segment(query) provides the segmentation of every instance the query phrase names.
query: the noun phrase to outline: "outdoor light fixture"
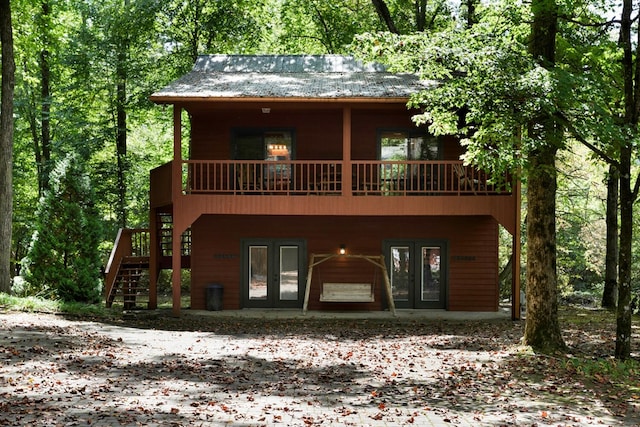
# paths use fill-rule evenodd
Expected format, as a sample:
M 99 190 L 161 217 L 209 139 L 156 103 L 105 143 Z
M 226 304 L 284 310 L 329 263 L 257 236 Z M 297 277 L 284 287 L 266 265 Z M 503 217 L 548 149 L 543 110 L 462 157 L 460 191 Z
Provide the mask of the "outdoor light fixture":
M 346 252 L 346 248 L 345 244 L 341 244 L 340 247 L 339 251 L 340 255 L 344 255 Z
M 263 114 L 269 114 L 271 111 L 271 109 L 267 107 L 264 107 L 261 109 Z

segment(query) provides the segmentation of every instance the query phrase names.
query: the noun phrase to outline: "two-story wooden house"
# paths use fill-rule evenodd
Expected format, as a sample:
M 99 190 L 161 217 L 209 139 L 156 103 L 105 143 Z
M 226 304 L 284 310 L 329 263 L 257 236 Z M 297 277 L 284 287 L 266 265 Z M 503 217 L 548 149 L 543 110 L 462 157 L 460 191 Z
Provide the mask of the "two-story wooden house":
M 150 208 L 150 232 L 122 230 L 108 269 L 106 288 L 108 303 L 121 291 L 129 299 L 137 293 L 133 270 L 150 267 L 150 307 L 156 306 L 155 286 L 160 268 L 173 268 L 173 313 L 180 314 L 180 269 L 191 268 L 191 309 L 204 309 L 208 285 L 215 283 L 223 286 L 223 309 L 304 307 L 306 296 L 309 310 L 380 310 L 388 307 L 477 311 L 497 311 L 499 302 L 498 236 L 500 223 L 514 236 L 519 235 L 518 192 L 500 188 L 484 173 L 462 163 L 460 156 L 464 150 L 454 137 L 432 137 L 424 126 L 417 127 L 406 104 L 411 93 L 429 88 L 432 83 L 421 81 L 413 74 L 391 74 L 379 65 L 365 65 L 350 57 L 334 56 L 257 55 L 253 56 L 215 55 L 199 57 L 192 71 L 150 97 L 155 103 L 173 105 L 174 135 L 174 160 L 151 171 Z M 346 294 L 331 295 L 330 285 L 352 284 L 353 300 Z M 379 268 L 368 256 L 381 256 L 386 269 Z M 186 116 L 190 125 L 189 141 L 183 140 Z M 515 278 L 513 288 L 516 307 L 520 286 Z M 312 254 L 324 254 L 327 262 L 316 263 Z M 362 286 L 371 290 L 371 298 L 362 298 Z M 326 256 L 340 252 L 366 257 Z M 148 253 L 141 249 L 144 238 L 150 242 Z M 393 300 L 387 300 L 387 278 Z M 310 261 L 315 266 L 309 275 Z

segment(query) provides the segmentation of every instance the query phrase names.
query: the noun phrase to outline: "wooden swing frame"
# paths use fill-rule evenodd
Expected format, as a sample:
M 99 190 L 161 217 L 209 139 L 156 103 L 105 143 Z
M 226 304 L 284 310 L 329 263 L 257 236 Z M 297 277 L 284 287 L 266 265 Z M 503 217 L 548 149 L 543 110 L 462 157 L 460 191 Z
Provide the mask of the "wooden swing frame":
M 308 305 L 310 293 L 310 289 L 313 275 L 314 267 L 327 261 L 334 258 L 353 258 L 366 260 L 382 270 L 384 281 L 384 285 L 387 297 L 387 301 L 390 310 L 393 316 L 396 316 L 395 305 L 393 299 L 390 280 L 383 255 L 372 255 L 330 254 L 312 254 L 310 258 L 305 290 L 303 309 L 302 313 L 305 315 L 308 310 Z

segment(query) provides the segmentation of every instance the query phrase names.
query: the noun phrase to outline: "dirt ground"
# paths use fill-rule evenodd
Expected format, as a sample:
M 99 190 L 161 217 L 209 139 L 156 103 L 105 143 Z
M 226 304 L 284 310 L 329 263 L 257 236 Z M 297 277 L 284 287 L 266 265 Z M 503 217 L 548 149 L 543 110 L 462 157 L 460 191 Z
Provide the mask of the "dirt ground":
M 534 356 L 520 345 L 523 323 L 506 320 L 466 321 L 376 319 L 372 320 L 205 318 L 191 315 L 178 319 L 167 316 L 104 320 L 73 318 L 58 315 L 0 312 L 0 426 L 156 425 L 161 426 L 263 426 L 361 425 L 382 426 L 416 425 L 527 426 L 640 425 L 640 376 L 638 372 L 623 385 L 608 375 L 591 375 L 566 363 L 567 357 Z M 615 329 L 610 321 L 599 320 L 586 313 L 583 320 L 565 328 L 565 339 L 574 354 L 596 358 L 612 355 Z

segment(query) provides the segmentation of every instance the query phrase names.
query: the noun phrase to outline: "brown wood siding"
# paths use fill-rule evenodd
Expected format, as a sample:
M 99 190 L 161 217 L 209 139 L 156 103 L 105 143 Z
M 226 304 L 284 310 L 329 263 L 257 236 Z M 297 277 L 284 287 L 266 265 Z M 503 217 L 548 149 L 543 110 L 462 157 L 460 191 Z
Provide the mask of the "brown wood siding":
M 262 239 L 294 238 L 307 240 L 307 258 L 313 253 L 335 253 L 342 242 L 351 254 L 377 255 L 381 253 L 384 239 L 442 239 L 448 241 L 448 268 L 449 276 L 447 310 L 494 311 L 498 309 L 498 223 L 490 216 L 426 217 L 312 217 L 204 215 L 192 225 L 191 293 L 192 309 L 205 309 L 205 290 L 208 283 L 221 283 L 224 287 L 224 309 L 241 309 L 240 287 L 241 267 L 241 240 L 249 238 Z M 314 274 L 309 305 L 310 310 L 344 310 L 353 309 L 380 310 L 386 298 L 383 293 L 383 280 L 381 274 L 366 261 L 354 259 L 335 259 L 319 266 Z M 376 282 L 376 302 L 368 304 L 319 303 L 320 282 Z M 306 277 L 306 268 L 301 274 Z
M 233 129 L 244 128 L 271 128 L 294 129 L 296 141 L 296 160 L 338 160 L 342 158 L 342 109 L 301 109 L 303 110 L 273 108 L 269 114 L 262 114 L 259 108 L 255 107 L 251 109 L 232 110 L 196 111 L 191 114 L 191 159 L 200 160 L 222 160 L 231 158 L 230 146 Z M 378 131 L 382 129 L 403 129 L 415 127 L 411 121 L 411 113 L 403 106 L 390 106 L 384 110 L 378 109 L 354 110 L 352 114 L 352 159 L 371 160 L 378 158 L 377 143 Z
M 342 114 L 340 110 L 288 111 L 281 111 L 275 110 L 268 114 L 263 114 L 259 112 L 241 110 L 241 114 L 237 111 L 230 111 L 200 112 L 192 116 L 192 136 L 191 159 L 218 160 L 231 159 L 231 141 L 233 130 L 254 128 L 263 129 L 292 129 L 296 132 L 296 159 L 312 159 L 323 160 L 340 159 L 342 152 Z
M 479 221 L 472 217 L 464 227 L 466 232 L 455 240 L 455 249 L 452 249 L 449 258 L 449 266 L 450 282 L 456 285 L 449 288 L 449 310 L 456 311 L 497 311 L 499 302 L 498 273 L 498 225 L 496 221 Z

